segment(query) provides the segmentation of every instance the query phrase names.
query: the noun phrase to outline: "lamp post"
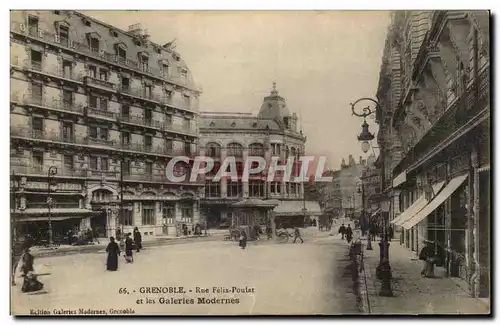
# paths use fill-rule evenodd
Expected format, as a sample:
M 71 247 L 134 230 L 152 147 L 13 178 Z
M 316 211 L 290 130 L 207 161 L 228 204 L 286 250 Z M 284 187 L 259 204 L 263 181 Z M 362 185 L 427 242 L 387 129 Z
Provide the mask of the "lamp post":
M 48 218 L 48 227 L 49 245 L 50 247 L 53 243 L 52 223 L 51 220 L 51 207 L 53 203 L 52 201 L 51 192 L 51 184 L 52 186 L 55 180 L 54 176 L 57 174 L 57 167 L 53 166 L 50 166 L 48 172 L 48 194 L 47 198 Z
M 358 188 L 358 194 L 361 194 L 362 204 L 362 216 L 361 221 L 362 219 L 364 224 L 366 221 L 365 202 L 365 194 L 363 178 L 362 179 L 361 183 L 360 181 L 360 185 Z M 366 249 L 369 250 L 373 250 L 371 240 L 370 230 L 371 228 L 371 222 L 369 216 L 368 219 L 368 225 L 367 223 L 368 229 L 367 242 Z
M 379 244 L 380 250 L 380 261 L 376 272 L 382 283 L 381 290 L 378 295 L 389 297 L 393 296 L 390 280 L 392 276 L 389 258 L 389 246 L 387 233 L 388 213 L 390 208 L 388 199 L 385 195 L 385 155 L 383 146 L 383 142 L 379 136 L 380 152 L 381 180 L 380 186 L 381 186 L 379 201 L 381 204 L 381 212 L 384 220 L 383 229 L 383 236 Z M 369 126 L 366 121 L 366 117 L 374 113 L 378 110 L 380 112 L 381 107 L 378 101 L 371 98 L 361 98 L 350 104 L 352 112 L 352 115 L 363 118 L 362 131 L 358 137 L 358 141 L 362 142 L 361 147 L 364 153 L 368 152 L 371 146 L 370 141 L 374 139 L 374 135 L 369 132 Z M 369 106 L 362 108 L 362 113 L 356 112 L 356 105 L 362 102 L 370 102 L 370 104 L 375 104 L 375 110 Z

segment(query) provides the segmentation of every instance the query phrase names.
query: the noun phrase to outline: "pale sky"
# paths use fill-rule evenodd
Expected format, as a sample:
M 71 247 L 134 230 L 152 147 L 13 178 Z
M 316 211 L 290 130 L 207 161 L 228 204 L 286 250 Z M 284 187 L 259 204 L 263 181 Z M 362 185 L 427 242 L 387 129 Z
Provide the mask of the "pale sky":
M 307 137 L 306 154 L 327 155 L 328 167 L 338 170 L 342 158 L 346 159 L 351 153 L 357 161 L 360 156 L 367 157 L 371 152 L 363 154 L 356 137 L 360 133 L 362 120 L 351 115 L 350 103 L 361 97 L 375 97 L 387 29 L 390 19 L 388 11 L 250 11 L 246 12 L 226 11 L 222 12 L 208 11 L 85 11 L 88 15 L 125 30 L 132 24 L 139 23 L 148 30 L 152 41 L 162 45 L 176 38 L 177 49 L 187 64 L 195 80 L 202 84 L 203 90 L 200 100 L 200 111 L 241 112 L 258 113 L 264 96 L 268 95 L 274 81 L 281 96 L 286 98 L 289 109 L 302 118 L 302 128 Z M 376 134 L 377 128 L 374 120 L 369 119 L 370 130 Z

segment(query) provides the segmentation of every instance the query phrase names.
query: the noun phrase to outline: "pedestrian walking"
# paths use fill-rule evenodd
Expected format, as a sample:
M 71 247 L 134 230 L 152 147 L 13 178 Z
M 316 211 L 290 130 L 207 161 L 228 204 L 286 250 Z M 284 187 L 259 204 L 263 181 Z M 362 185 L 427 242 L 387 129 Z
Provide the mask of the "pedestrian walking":
M 30 252 L 29 247 L 26 247 L 24 253 L 22 257 L 22 263 L 21 270 L 23 279 L 23 283 L 21 291 L 25 293 L 39 291 L 43 289 L 43 284 L 38 280 L 36 275 L 34 272 L 34 256 Z
M 118 245 L 115 241 L 115 237 L 109 237 L 110 241 L 106 249 L 107 255 L 108 253 L 106 266 L 108 271 L 116 271 L 118 268 L 118 257 L 120 254 L 120 249 Z
M 342 239 L 344 239 L 344 237 L 346 229 L 343 223 L 339 228 L 339 232 L 342 236 L 341 240 Z
M 298 227 L 295 227 L 294 232 L 294 239 L 293 243 L 296 243 L 296 240 L 299 239 L 300 239 L 301 243 L 303 243 L 304 242 L 301 236 L 300 231 Z
M 73 238 L 73 233 L 72 229 L 69 229 L 67 233 L 68 239 L 68 245 L 70 245 L 71 247 Z
M 348 243 L 350 243 L 353 237 L 353 232 L 351 226 L 350 228 L 350 224 L 348 224 L 347 228 L 345 230 L 346 239 Z
M 133 233 L 134 240 L 136 248 L 136 252 L 139 252 L 142 247 L 142 236 L 139 230 L 138 231 L 138 227 L 135 227 Z
M 424 277 L 430 277 L 428 278 L 434 277 L 434 265 L 436 261 L 435 255 L 434 254 L 434 250 L 431 246 L 429 241 L 425 241 L 424 246 L 421 251 L 419 255 L 419 260 L 423 261 L 423 267 L 421 271 L 421 276 Z
M 239 239 L 239 246 L 243 249 L 247 248 L 246 247 L 247 241 L 247 236 L 245 231 L 243 230 L 241 230 L 241 233 Z
M 125 256 L 124 256 L 127 263 L 133 263 L 133 255 L 134 243 L 131 237 L 131 233 L 127 233 L 125 241 Z

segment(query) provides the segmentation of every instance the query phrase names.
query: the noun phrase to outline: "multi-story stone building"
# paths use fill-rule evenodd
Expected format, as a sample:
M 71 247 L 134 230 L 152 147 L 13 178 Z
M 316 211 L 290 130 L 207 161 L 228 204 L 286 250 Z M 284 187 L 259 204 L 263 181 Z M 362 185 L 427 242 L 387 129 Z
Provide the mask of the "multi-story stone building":
M 490 157 L 489 148 L 490 134 L 489 77 L 490 73 L 489 54 L 489 13 L 485 11 L 398 11 L 393 14 L 386 41 L 377 94 L 380 105 L 376 118 L 380 125 L 379 142 L 385 157 L 386 191 L 392 195 L 393 208 L 392 223 L 403 229 L 402 241 L 408 248 L 418 253 L 425 239 L 431 241 L 438 256 L 438 266 L 446 269 L 447 273 L 469 285 L 470 293 L 475 296 L 488 297 L 490 289 Z
M 248 182 L 241 181 L 241 177 L 247 156 L 256 156 L 263 157 L 267 162 L 272 157 L 280 157 L 279 165 L 286 165 L 286 159 L 290 156 L 297 158 L 291 176 L 299 176 L 300 166 L 297 160 L 304 153 L 306 138 L 298 129 L 296 113 L 291 114 L 289 110 L 285 99 L 279 95 L 274 84 L 270 95 L 264 98 L 261 108 L 257 116 L 243 113 L 217 113 L 205 112 L 200 114 L 200 154 L 214 159 L 214 166 L 211 172 L 205 176 L 205 192 L 202 201 L 203 211 L 207 214 L 210 225 L 214 226 L 223 224 L 230 225 L 233 212 L 232 204 L 244 198 L 273 199 L 280 199 L 280 204 L 273 210 L 277 217 L 276 224 L 302 222 L 304 213 L 302 210 L 305 206 L 309 214 L 317 214 L 321 212 L 317 202 L 303 202 L 304 184 L 299 181 L 285 181 L 282 173 L 276 172 L 274 180 L 269 182 L 265 171 L 259 174 L 251 175 Z M 227 157 L 235 157 L 239 181 L 224 178 L 219 181 L 212 181 L 221 166 L 221 161 Z
M 367 162 L 359 156 L 359 161 L 357 164 L 351 154 L 348 158 L 349 163 L 345 163 L 345 159 L 342 159 L 341 168 L 337 178 L 339 178 L 338 183 L 340 187 L 341 203 L 344 215 L 351 218 L 355 217 L 359 217 L 362 207 L 362 199 L 361 186 L 362 182 L 361 178 L 363 169 Z
M 74 11 L 56 10 L 52 11 L 11 11 L 11 106 L 11 184 L 16 203 L 14 214 L 18 232 L 47 232 L 49 217 L 55 238 L 67 231 L 91 227 L 102 236 L 114 236 L 117 227 L 128 233 L 135 225 L 146 235 L 176 234 L 176 227 L 180 224 L 190 225 L 199 222 L 198 192 L 202 185 L 198 183 L 171 183 L 165 176 L 166 163 L 173 157 L 179 155 L 194 155 L 197 151 L 197 126 L 199 87 L 195 86 L 189 70 L 179 53 L 171 50 L 168 43 L 162 46 L 150 41 L 147 34 L 137 25 L 130 27 L 129 31 L 124 31 Z M 190 164 L 177 163 L 173 171 L 178 175 L 189 173 Z M 49 173 L 57 169 L 53 176 Z
M 378 209 L 378 204 L 376 199 L 376 195 L 380 194 L 380 180 L 381 182 L 380 173 L 381 169 L 375 164 L 376 158 L 373 154 L 367 158 L 365 167 L 362 171 L 362 176 L 361 178 L 363 186 L 364 196 L 365 196 L 364 209 L 366 212 L 366 216 L 369 216 L 375 213 Z

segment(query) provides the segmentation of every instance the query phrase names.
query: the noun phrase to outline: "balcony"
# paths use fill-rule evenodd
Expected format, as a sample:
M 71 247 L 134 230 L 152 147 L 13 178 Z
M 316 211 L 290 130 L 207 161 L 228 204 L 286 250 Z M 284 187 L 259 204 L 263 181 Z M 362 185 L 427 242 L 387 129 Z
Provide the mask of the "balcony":
M 34 71 L 51 76 L 54 76 L 65 79 L 81 83 L 83 81 L 83 77 L 81 73 L 76 73 L 71 70 L 73 69 L 65 70 L 60 66 L 52 65 L 45 65 L 41 62 L 36 61 L 32 61 L 28 59 L 22 60 L 16 56 L 11 59 L 11 66 L 19 68 L 17 69 L 22 69 Z
M 147 174 L 135 174 L 133 175 L 129 174 L 123 176 L 124 180 L 133 181 L 146 181 L 157 182 L 173 184 L 192 185 L 197 185 L 199 186 L 205 184 L 202 182 L 191 182 L 189 181 L 190 177 L 190 174 L 186 175 L 185 180 L 181 182 L 175 183 L 177 182 L 173 182 L 166 177 L 166 175 L 161 174 L 157 175 Z
M 101 109 L 93 107 L 87 107 L 87 115 L 92 116 L 103 118 L 112 119 L 114 120 L 118 114 L 116 113 Z
M 146 92 L 144 88 L 128 87 L 126 87 L 122 85 L 118 87 L 118 92 L 137 98 L 147 100 L 155 103 L 161 103 L 161 97 L 156 94 L 152 93 L 150 94 L 146 93 Z
M 121 149 L 131 151 L 135 151 L 140 152 L 157 154 L 164 155 L 174 155 L 174 150 L 165 148 L 161 146 L 157 146 L 155 147 L 151 145 L 147 145 L 136 143 L 122 143 L 121 145 Z
M 94 145 L 98 145 L 111 146 L 111 147 L 115 146 L 115 142 L 112 140 L 105 139 L 88 136 L 83 140 L 87 143 L 85 144 Z
M 162 97 L 161 99 L 160 97 L 160 102 L 162 105 L 169 106 L 175 108 L 192 112 L 196 112 L 197 108 L 195 107 L 190 103 L 180 100 L 176 100 L 170 97 Z
M 34 105 L 48 109 L 83 114 L 83 104 L 77 104 L 73 102 L 68 102 L 61 99 L 55 98 L 46 98 L 42 96 L 31 94 L 24 94 L 22 98 L 22 105 Z
M 132 116 L 128 115 L 126 116 L 122 115 L 118 118 L 121 122 L 133 124 L 145 126 L 157 129 L 162 129 L 164 128 L 164 124 L 159 121 L 150 119 L 148 119 L 138 116 Z
M 41 165 L 11 165 L 11 172 L 15 172 L 16 175 L 26 175 L 47 176 L 48 178 L 48 173 L 49 165 L 45 166 Z M 86 171 L 84 170 L 73 169 L 65 168 L 58 168 L 56 176 L 73 177 L 86 177 Z
M 84 78 L 84 82 L 88 85 L 104 90 L 111 91 L 115 91 L 115 84 L 105 80 L 103 80 L 89 76 L 85 76 Z
M 186 134 L 195 136 L 196 135 L 197 135 L 197 129 L 190 126 L 182 125 L 178 125 L 170 123 L 169 123 L 165 125 L 164 126 L 164 130 L 173 132 Z

